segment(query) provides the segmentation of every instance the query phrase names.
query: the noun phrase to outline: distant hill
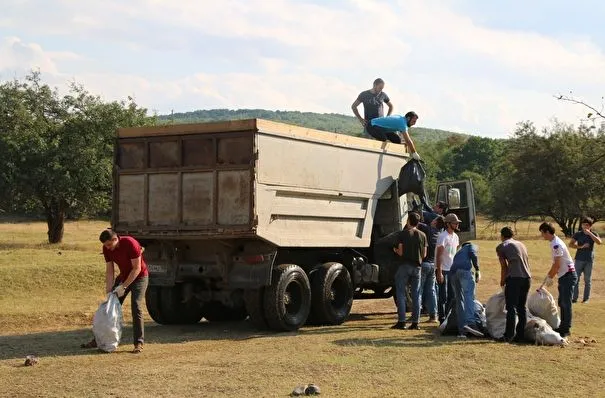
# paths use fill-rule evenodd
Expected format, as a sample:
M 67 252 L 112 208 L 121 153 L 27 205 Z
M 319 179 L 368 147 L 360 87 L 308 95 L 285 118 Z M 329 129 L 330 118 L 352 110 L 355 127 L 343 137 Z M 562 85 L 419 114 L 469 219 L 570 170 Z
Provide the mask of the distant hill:
M 341 133 L 360 137 L 362 130 L 360 124 L 354 117 L 340 114 L 291 111 L 274 111 L 259 109 L 240 109 L 236 110 L 222 109 L 213 109 L 211 110 L 201 110 L 157 116 L 161 123 L 171 124 L 186 123 L 193 123 L 226 120 L 260 118 L 320 130 Z M 417 143 L 440 141 L 456 135 L 465 135 L 448 131 L 418 127 L 413 128 L 413 138 Z

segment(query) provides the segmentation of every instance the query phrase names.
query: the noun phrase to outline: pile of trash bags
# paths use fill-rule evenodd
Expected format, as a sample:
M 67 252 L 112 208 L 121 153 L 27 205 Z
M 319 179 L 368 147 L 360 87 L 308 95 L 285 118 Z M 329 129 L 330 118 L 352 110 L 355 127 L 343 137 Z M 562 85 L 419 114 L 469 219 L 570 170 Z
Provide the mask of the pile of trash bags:
M 543 287 L 529 295 L 527 302 L 527 321 L 523 337 L 529 342 L 534 342 L 539 345 L 564 345 L 568 342 L 554 330 L 559 327 L 560 319 L 556 302 L 551 293 Z M 485 336 L 489 336 L 495 339 L 500 339 L 504 337 L 506 326 L 506 317 L 505 296 L 503 290 L 490 297 L 485 306 L 475 299 L 475 323 L 471 327 L 482 332 Z M 444 322 L 440 325 L 439 329 L 443 335 L 453 335 L 458 334 L 456 318 L 456 306 L 452 306 Z

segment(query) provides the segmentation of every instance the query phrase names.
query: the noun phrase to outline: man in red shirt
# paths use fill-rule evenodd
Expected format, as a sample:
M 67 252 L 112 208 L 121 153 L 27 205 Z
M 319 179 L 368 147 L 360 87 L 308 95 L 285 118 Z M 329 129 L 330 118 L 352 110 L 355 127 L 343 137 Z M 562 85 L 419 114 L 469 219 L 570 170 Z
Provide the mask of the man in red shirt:
M 132 291 L 131 300 L 132 315 L 133 321 L 134 353 L 140 353 L 143 347 L 144 339 L 143 302 L 148 284 L 148 270 L 143 257 L 143 250 L 138 241 L 128 236 L 119 236 L 111 228 L 102 232 L 99 239 L 103 244 L 103 253 L 106 263 L 106 293 L 115 292 L 122 304 L 128 293 Z M 96 348 L 96 343 L 94 339 L 90 342 L 82 345 L 83 348 Z M 114 264 L 118 266 L 120 272 L 116 279 L 114 276 Z

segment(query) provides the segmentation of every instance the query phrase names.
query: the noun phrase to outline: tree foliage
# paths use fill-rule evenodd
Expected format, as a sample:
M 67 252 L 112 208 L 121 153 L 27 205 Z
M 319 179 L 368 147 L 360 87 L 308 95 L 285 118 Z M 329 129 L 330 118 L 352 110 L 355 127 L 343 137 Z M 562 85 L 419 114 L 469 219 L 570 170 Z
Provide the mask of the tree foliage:
M 48 237 L 50 244 L 62 241 L 64 220 L 67 213 L 92 214 L 109 207 L 111 195 L 111 179 L 113 143 L 117 127 L 135 126 L 152 122 L 145 109 L 138 107 L 132 98 L 119 102 L 104 102 L 100 97 L 89 94 L 82 86 L 72 83 L 66 95 L 61 95 L 58 90 L 42 83 L 40 72 L 33 72 L 21 80 L 6 81 L 0 87 L 0 168 L 2 172 L 0 180 L 4 187 L 1 203 L 5 211 L 13 212 L 18 211 L 41 212 L 45 216 L 48 226 Z

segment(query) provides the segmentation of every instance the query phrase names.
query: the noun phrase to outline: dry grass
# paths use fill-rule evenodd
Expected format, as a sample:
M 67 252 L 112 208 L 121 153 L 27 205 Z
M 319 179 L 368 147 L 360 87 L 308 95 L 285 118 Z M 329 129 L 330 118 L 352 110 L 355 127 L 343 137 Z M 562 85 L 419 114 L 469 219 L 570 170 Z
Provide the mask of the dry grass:
M 92 315 L 103 295 L 103 263 L 96 240 L 98 232 L 106 223 L 80 222 L 66 225 L 66 245 L 57 247 L 44 244 L 45 230 L 42 224 L 0 224 L 0 396 L 254 396 L 273 397 L 286 396 L 297 383 L 314 382 L 322 386 L 323 396 L 352 396 L 395 397 L 407 395 L 432 396 L 600 396 L 605 390 L 605 354 L 603 349 L 605 308 L 603 275 L 599 265 L 595 266 L 591 303 L 574 307 L 574 340 L 583 335 L 599 341 L 586 346 L 574 342 L 566 349 L 502 344 L 481 340 L 462 341 L 436 335 L 433 326 L 425 326 L 419 331 L 395 331 L 388 328 L 396 318 L 391 300 L 360 301 L 355 303 L 350 321 L 335 327 L 307 327 L 296 333 L 258 334 L 245 322 L 222 324 L 203 323 L 185 327 L 157 326 L 148 319 L 146 352 L 138 356 L 129 354 L 131 329 L 124 330 L 124 344 L 115 355 L 79 350 L 78 345 L 90 337 L 89 327 Z M 497 241 L 479 240 L 483 279 L 479 287 L 479 298 L 484 301 L 498 289 L 498 265 L 494 254 Z M 536 279 L 541 279 L 549 265 L 549 252 L 546 242 L 534 240 L 527 242 Z M 25 356 L 31 353 L 41 356 L 40 364 L 33 367 L 22 367 Z M 603 250 L 599 248 L 597 263 L 603 258 Z M 129 310 L 126 304 L 125 313 L 128 322 Z

